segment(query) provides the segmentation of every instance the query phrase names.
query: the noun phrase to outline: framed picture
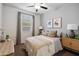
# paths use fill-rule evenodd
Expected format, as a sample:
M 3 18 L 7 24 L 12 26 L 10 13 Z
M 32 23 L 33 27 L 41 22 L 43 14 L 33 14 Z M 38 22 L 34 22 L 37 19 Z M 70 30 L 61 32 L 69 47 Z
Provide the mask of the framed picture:
M 47 23 L 47 28 L 52 28 L 52 24 L 53 26 L 52 22 L 53 24 L 52 20 L 48 20 Z
M 60 17 L 55 17 L 57 18 L 53 18 L 53 28 L 61 28 L 62 26 L 62 18 Z

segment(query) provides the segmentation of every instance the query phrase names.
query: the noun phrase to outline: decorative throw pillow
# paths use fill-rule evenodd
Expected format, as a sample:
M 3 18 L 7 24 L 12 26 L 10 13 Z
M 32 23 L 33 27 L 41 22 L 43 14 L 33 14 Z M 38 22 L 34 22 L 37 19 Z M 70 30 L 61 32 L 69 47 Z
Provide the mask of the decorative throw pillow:
M 56 37 L 57 35 L 57 31 L 50 31 L 48 34 L 49 37 Z
M 42 35 L 47 36 L 47 33 L 44 31 L 42 31 Z

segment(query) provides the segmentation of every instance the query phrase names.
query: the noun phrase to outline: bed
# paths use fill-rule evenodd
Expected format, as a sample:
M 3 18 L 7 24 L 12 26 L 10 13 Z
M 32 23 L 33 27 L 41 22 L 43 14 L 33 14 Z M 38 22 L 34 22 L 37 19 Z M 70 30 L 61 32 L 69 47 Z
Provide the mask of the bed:
M 61 38 L 52 37 L 54 38 L 42 35 L 40 35 L 38 36 L 30 37 L 25 40 L 25 48 L 28 53 L 29 56 L 49 56 L 53 55 L 59 51 L 63 49 L 61 45 L 61 44 L 59 39 Z

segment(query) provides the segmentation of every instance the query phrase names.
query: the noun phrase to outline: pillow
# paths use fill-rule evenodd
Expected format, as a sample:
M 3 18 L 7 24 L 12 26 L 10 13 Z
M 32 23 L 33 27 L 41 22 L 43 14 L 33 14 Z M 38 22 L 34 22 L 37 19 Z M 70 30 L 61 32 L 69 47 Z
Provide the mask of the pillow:
M 42 31 L 42 35 L 47 36 L 47 33 L 44 31 Z
M 49 37 L 56 37 L 57 35 L 57 31 L 50 31 L 48 34 Z

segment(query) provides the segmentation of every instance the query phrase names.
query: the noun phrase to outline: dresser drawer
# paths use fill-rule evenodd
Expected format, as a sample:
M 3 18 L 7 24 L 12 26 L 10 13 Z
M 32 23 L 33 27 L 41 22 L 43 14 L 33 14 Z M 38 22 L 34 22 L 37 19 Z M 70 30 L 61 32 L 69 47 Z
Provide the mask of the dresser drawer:
M 72 45 L 72 40 L 68 39 L 62 39 L 62 42 L 63 46 L 67 47 L 71 47 Z
M 73 50 L 78 51 L 79 51 L 79 40 L 70 38 L 62 38 L 62 43 L 64 47 L 67 47 Z
M 79 40 L 72 40 L 72 44 L 71 48 L 75 50 L 78 50 L 79 52 Z

